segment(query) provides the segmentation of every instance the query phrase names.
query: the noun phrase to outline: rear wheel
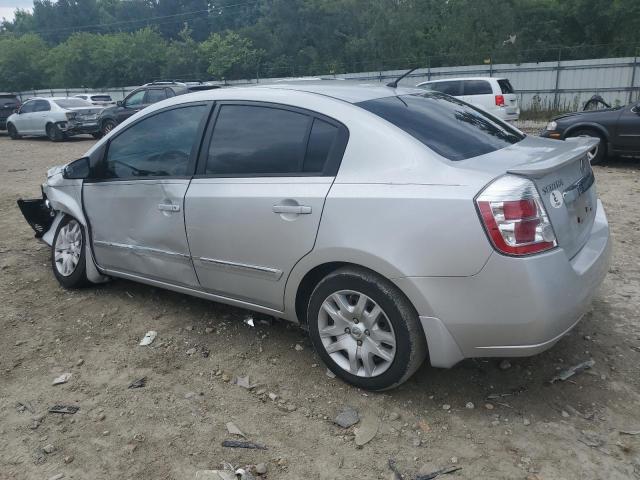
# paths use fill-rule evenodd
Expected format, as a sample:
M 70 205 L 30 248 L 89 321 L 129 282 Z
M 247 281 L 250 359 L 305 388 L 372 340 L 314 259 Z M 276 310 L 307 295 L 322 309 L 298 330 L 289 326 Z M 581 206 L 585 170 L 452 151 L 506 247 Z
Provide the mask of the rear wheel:
M 591 129 L 579 129 L 568 134 L 567 137 L 579 137 L 583 136 L 592 137 L 600 139 L 600 143 L 595 148 L 588 152 L 588 156 L 590 160 L 591 164 L 597 164 L 602 162 L 606 158 L 607 154 L 607 145 L 606 138 L 601 134 Z
M 106 135 L 116 127 L 116 122 L 110 119 L 108 119 L 103 121 L 101 128 L 102 135 Z
M 58 226 L 53 241 L 51 260 L 54 274 L 59 283 L 65 288 L 70 289 L 83 287 L 90 283 L 86 275 L 85 236 L 84 230 L 81 224 L 74 218 L 70 216 L 65 216 Z
M 391 282 L 365 269 L 346 267 L 331 273 L 319 283 L 312 293 L 308 307 L 308 317 L 310 335 L 315 349 L 332 372 L 347 382 L 362 388 L 376 391 L 396 387 L 408 379 L 424 361 L 427 353 L 426 339 L 419 323 L 417 312 L 406 298 Z
M 58 142 L 64 140 L 65 137 L 63 132 L 59 128 L 56 124 L 50 123 L 46 125 L 46 134 L 49 139 L 54 142 Z
M 16 128 L 13 124 L 9 123 L 7 126 L 8 133 L 11 139 L 14 140 L 21 138 Z

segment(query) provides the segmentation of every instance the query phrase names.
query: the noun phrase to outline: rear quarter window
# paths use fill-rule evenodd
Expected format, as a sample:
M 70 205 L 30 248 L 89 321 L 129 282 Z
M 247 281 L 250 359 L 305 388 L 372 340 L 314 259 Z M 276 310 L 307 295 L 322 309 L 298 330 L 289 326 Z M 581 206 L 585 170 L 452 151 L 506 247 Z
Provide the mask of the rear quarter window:
M 522 140 L 525 136 L 508 125 L 457 99 L 434 92 L 424 94 L 396 96 L 366 101 L 356 104 L 366 110 L 379 116 L 411 135 L 436 153 L 452 161 L 459 161 L 489 153 L 509 146 Z
M 484 80 L 467 80 L 463 82 L 464 88 L 464 95 L 470 95 L 468 96 L 479 95 L 489 95 L 493 94 L 492 86 L 488 81 Z
M 507 79 L 499 79 L 498 82 L 499 85 L 503 94 L 510 94 L 514 93 L 514 89 L 509 80 Z

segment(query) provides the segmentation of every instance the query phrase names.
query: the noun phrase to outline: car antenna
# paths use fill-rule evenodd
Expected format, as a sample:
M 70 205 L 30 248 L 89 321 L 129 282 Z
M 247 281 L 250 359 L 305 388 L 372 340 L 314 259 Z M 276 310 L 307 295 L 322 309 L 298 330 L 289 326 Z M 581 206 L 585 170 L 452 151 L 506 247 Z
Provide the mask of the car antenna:
M 386 86 L 393 88 L 397 88 L 398 86 L 399 81 L 400 81 L 406 77 L 414 71 L 418 69 L 418 67 L 415 67 L 406 72 L 395 80 L 387 84 Z

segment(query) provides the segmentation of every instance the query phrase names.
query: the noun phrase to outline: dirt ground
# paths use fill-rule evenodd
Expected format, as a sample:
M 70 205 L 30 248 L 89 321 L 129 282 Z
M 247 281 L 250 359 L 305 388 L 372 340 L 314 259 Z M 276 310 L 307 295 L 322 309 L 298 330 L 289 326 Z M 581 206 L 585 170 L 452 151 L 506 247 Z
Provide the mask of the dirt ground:
M 499 360 L 465 361 L 449 371 L 424 366 L 403 387 L 381 394 L 367 393 L 328 377 L 303 331 L 284 322 L 245 324 L 245 311 L 121 280 L 79 291 L 64 291 L 51 273 L 49 248 L 35 240 L 14 202 L 20 197 L 37 197 L 47 168 L 80 157 L 94 141 L 88 137 L 57 144 L 38 139 L 10 140 L 0 133 L 0 397 L 0 479 L 47 479 L 62 474 L 65 479 L 194 479 L 196 471 L 217 468 L 224 462 L 237 466 L 266 464 L 268 479 L 393 479 L 388 463 L 392 457 L 406 480 L 453 464 L 463 468 L 441 479 L 640 479 L 640 433 L 640 400 L 640 208 L 640 160 L 616 159 L 595 168 L 599 191 L 610 218 L 615 252 L 610 271 L 589 312 L 577 328 L 546 353 L 531 358 L 511 359 L 509 368 L 501 369 Z M 356 408 L 365 423 L 380 421 L 376 437 L 361 448 L 356 447 L 353 428 L 343 429 L 332 422 L 338 411 L 346 405 Z M 221 441 L 240 438 L 227 432 L 226 422 L 233 422 L 250 440 L 266 445 L 266 450 L 225 448 Z M 596 361 L 594 368 L 563 382 L 547 383 L 559 370 L 591 358 Z M 57 403 L 79 406 L 76 415 L 49 414 L 47 409 Z M 246 376 L 259 385 L 251 391 L 233 383 L 234 376 Z M 149 348 L 137 345 L 148 330 L 158 330 L 158 337 Z M 52 386 L 53 379 L 66 371 L 73 374 L 67 384 Z M 127 389 L 131 381 L 147 376 L 146 388 Z

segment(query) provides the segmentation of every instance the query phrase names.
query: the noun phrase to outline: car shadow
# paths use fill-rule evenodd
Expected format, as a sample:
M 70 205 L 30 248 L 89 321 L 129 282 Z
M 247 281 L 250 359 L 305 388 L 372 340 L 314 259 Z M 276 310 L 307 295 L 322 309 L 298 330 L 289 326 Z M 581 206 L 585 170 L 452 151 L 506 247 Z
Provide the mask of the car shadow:
M 618 156 L 613 156 L 604 160 L 600 163 L 594 166 L 598 167 L 619 168 L 640 170 L 640 157 Z

